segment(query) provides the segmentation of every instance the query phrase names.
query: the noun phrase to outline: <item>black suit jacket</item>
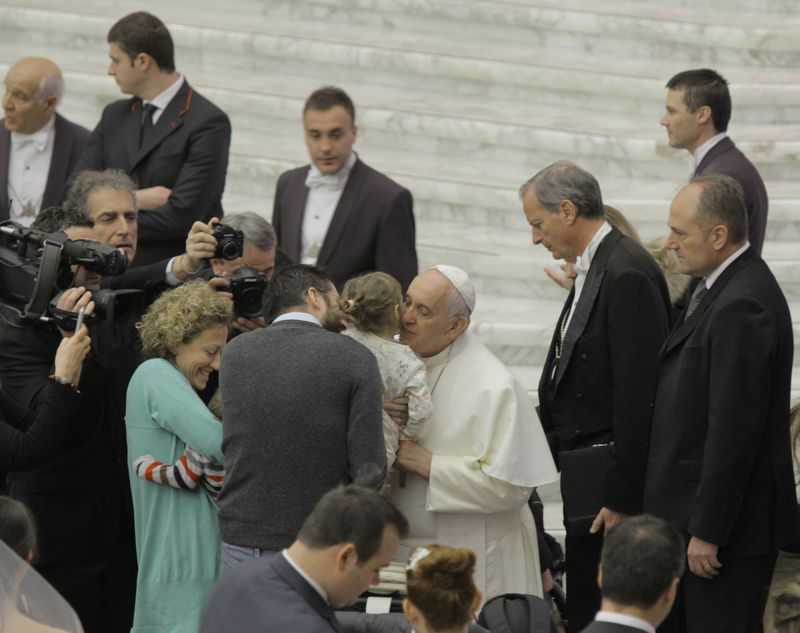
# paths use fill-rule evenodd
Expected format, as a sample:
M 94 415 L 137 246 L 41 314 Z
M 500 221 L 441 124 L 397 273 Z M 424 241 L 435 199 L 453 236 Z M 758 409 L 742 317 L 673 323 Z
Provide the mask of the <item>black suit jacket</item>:
M 359 158 L 353 166 L 320 250 L 317 264 L 327 270 L 337 287 L 341 288 L 347 280 L 364 272 L 381 271 L 394 276 L 405 290 L 417 272 L 417 258 L 415 244 L 415 225 L 411 193 L 384 175 L 367 166 Z M 309 189 L 304 185 L 310 166 L 304 166 L 283 173 L 278 180 L 275 196 L 272 222 L 277 234 L 279 244 L 293 261 L 301 262 L 301 236 L 304 211 Z
M 615 623 L 599 621 L 593 621 L 590 625 L 583 629 L 582 633 L 643 633 L 643 629 L 637 628 Z
M 89 131 L 81 126 L 73 123 L 56 113 L 53 150 L 47 181 L 40 209 L 60 205 L 66 196 L 67 182 L 69 176 L 84 150 L 90 135 Z M 0 221 L 8 220 L 10 205 L 8 195 L 8 171 L 10 156 L 11 134 L 4 126 L 0 126 Z
M 250 633 L 343 633 L 332 608 L 326 604 L 318 592 L 300 575 L 279 551 L 266 559 L 262 558 L 246 561 L 224 574 L 215 587 L 207 603 L 200 633 L 226 633 L 230 631 L 246 631 Z
M 645 511 L 665 518 L 683 532 L 720 546 L 720 556 L 752 556 L 777 551 L 780 546 L 797 538 L 799 528 L 789 444 L 789 416 L 793 345 L 792 323 L 786 300 L 769 268 L 751 248 L 731 263 L 705 294 L 692 317 L 675 325 L 661 352 L 645 491 Z
M 633 514 L 640 512 L 652 398 L 655 390 L 658 351 L 669 330 L 670 301 L 665 281 L 654 259 L 642 247 L 613 228 L 599 246 L 592 261 L 582 292 L 566 333 L 562 353 L 555 372 L 551 377 L 559 331 L 557 325 L 539 386 L 539 413 L 544 428 L 556 452 L 614 440 L 612 463 L 606 482 L 606 506 L 617 511 Z M 571 305 L 575 294 L 572 289 L 559 320 L 560 325 Z
M 695 176 L 715 174 L 726 175 L 733 178 L 739 182 L 743 189 L 748 218 L 748 238 L 753 249 L 760 255 L 762 251 L 768 212 L 768 197 L 764 183 L 756 168 L 736 146 L 730 138 L 725 137 L 709 150 L 695 171 Z
M 141 189 L 161 185 L 172 190 L 167 204 L 153 210 L 140 212 L 138 220 L 138 249 L 134 264 L 140 266 L 183 252 L 186 236 L 195 220 L 208 221 L 212 216 L 222 217 L 221 199 L 225 184 L 231 128 L 227 115 L 184 82 L 183 86 L 162 113 L 145 145 L 139 149 L 141 122 L 141 99 L 135 98 L 117 101 L 106 107 L 74 172 L 118 168 L 129 174 Z
M 43 465 L 26 470 L 13 470 L 8 473 L 8 493 L 28 505 L 36 518 L 40 548 L 38 561 L 43 564 L 98 561 L 108 554 L 118 541 L 123 521 L 129 522 L 128 530 L 132 535 L 132 510 L 128 480 L 124 422 L 125 393 L 138 359 L 132 340 L 133 329 L 119 331 L 97 323 L 91 327 L 92 349 L 84 362 L 80 383 L 81 394 L 79 407 L 70 419 L 61 421 L 68 429 L 54 428 L 62 437 L 52 439 L 58 442 L 55 455 Z M 26 323 L 19 327 L 9 327 L 0 341 L 0 377 L 4 391 L 24 407 L 43 405 L 46 400 L 55 352 L 62 337 L 57 331 Z

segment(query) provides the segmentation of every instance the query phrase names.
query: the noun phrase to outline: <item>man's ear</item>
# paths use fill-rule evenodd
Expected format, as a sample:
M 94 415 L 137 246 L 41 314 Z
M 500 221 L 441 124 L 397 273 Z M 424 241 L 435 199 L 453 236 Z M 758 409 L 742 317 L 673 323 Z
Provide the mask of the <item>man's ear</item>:
M 451 341 L 455 340 L 458 336 L 466 330 L 469 324 L 469 319 L 464 316 L 459 316 L 454 318 L 451 322 L 450 328 L 447 335 L 449 340 Z
M 722 250 L 729 242 L 729 231 L 727 226 L 720 224 L 712 228 L 709 233 L 709 237 L 713 248 L 718 251 Z
M 558 212 L 562 215 L 564 219 L 567 224 L 573 224 L 578 214 L 577 208 L 573 202 L 569 200 L 562 200 L 559 205 L 559 209 Z
M 223 273 L 223 269 L 222 262 L 217 258 L 212 258 L 209 260 L 212 268 L 212 272 L 217 276 L 221 276 Z
M 597 580 L 597 584 L 600 589 L 602 589 L 602 567 L 598 566 Z
M 709 122 L 712 118 L 712 111 L 710 107 L 706 105 L 699 107 L 695 112 L 696 119 L 699 124 L 703 125 Z
M 416 628 L 420 620 L 421 615 L 419 611 L 415 605 L 412 604 L 408 598 L 404 598 L 402 604 L 403 611 L 406 617 L 411 624 Z
M 340 547 L 336 554 L 336 567 L 337 571 L 344 571 L 351 562 L 357 562 L 357 552 L 353 543 L 343 543 Z

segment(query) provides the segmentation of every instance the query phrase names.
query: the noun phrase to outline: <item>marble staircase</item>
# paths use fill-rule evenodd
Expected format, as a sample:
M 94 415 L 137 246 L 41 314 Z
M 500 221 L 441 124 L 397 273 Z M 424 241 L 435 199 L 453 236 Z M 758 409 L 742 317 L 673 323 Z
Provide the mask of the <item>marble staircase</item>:
M 520 184 L 540 168 L 558 159 L 572 159 L 598 176 L 606 202 L 623 210 L 646 240 L 664 235 L 669 199 L 688 176 L 689 154 L 670 149 L 660 125 L 666 79 L 679 70 L 703 65 L 718 69 L 730 82 L 735 107 L 729 133 L 760 169 L 771 197 L 765 256 L 789 298 L 800 341 L 800 59 L 800 13 L 794 0 L 281 0 L 175 0 L 171 2 L 82 0 L 0 0 L 0 72 L 23 55 L 49 56 L 63 68 L 68 88 L 60 111 L 73 120 L 92 128 L 105 104 L 120 97 L 116 84 L 107 75 L 106 31 L 118 17 L 135 10 L 150 10 L 168 23 L 176 43 L 176 63 L 198 89 L 229 113 L 234 131 L 225 200 L 227 211 L 254 210 L 270 218 L 274 182 L 282 170 L 307 162 L 299 117 L 304 99 L 316 87 L 333 82 L 345 88 L 356 101 L 359 136 L 356 148 L 366 161 L 410 188 L 414 195 L 421 266 L 447 262 L 470 271 L 480 291 L 473 327 L 534 394 L 540 368 L 564 294 L 541 270 L 556 265 L 545 250 L 532 247 L 516 192 Z M 557 504 L 548 504 L 548 524 L 557 525 Z M 800 373 L 796 372 L 794 396 L 800 395 Z

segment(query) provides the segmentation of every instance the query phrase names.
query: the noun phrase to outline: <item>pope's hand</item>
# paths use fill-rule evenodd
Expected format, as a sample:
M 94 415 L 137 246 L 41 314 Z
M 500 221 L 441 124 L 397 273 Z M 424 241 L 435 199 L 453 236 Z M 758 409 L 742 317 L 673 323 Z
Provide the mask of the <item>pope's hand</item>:
M 400 466 L 403 470 L 417 474 L 425 478 L 429 478 L 433 454 L 429 451 L 418 445 L 416 441 L 410 440 L 401 440 L 399 446 L 396 457 L 396 464 Z

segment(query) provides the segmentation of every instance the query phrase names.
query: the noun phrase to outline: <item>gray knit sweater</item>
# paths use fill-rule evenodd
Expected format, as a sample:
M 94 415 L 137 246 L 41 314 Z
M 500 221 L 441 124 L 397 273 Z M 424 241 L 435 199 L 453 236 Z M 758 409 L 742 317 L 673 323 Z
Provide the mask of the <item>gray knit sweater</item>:
M 219 498 L 219 521 L 222 540 L 233 545 L 278 550 L 290 545 L 318 498 L 336 485 L 353 481 L 366 465 L 374 464 L 385 475 L 386 465 L 382 428 L 382 396 L 380 375 L 374 356 L 358 342 L 304 321 L 288 320 L 239 336 L 230 342 L 222 355 L 220 382 L 223 400 L 223 451 L 226 476 Z

